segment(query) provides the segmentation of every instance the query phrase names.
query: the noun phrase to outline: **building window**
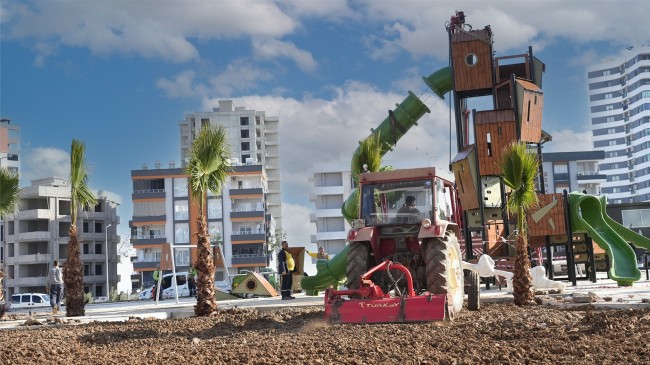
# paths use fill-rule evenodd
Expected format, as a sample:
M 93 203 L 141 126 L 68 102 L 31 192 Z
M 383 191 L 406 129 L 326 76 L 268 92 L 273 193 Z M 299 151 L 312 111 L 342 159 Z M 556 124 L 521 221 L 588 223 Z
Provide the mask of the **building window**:
M 604 95 L 605 99 L 610 99 L 612 98 L 612 94 L 610 93 L 608 93 Z
M 241 126 L 245 126 L 249 125 L 249 117 L 245 116 L 246 117 L 240 117 L 240 124 Z
M 188 182 L 187 178 L 175 178 L 173 179 L 174 189 L 174 197 L 187 197 L 188 195 Z
M 91 253 L 89 251 L 89 245 L 88 243 L 84 243 L 82 247 L 82 252 L 83 254 L 87 254 Z
M 613 189 L 612 187 L 612 193 L 620 193 L 621 191 L 622 190 L 618 187 L 614 187 Z
M 217 219 L 222 218 L 222 208 L 221 199 L 208 199 L 208 219 Z
M 207 118 L 202 118 L 201 121 L 201 127 L 204 128 L 208 127 L 210 124 L 210 120 Z
M 611 146 L 615 146 L 617 144 L 615 140 L 610 140 L 609 142 L 608 140 L 608 145 Z
M 82 275 L 86 276 L 89 276 L 90 274 L 90 264 L 84 264 L 84 271 L 83 269 L 84 274 Z
M 612 110 L 614 109 L 614 105 L 610 104 L 608 105 L 606 105 L 605 108 L 606 111 Z
M 622 210 L 622 222 L 625 227 L 632 228 L 646 227 L 650 226 L 650 209 L 641 209 L 637 210 Z
M 175 224 L 175 243 L 189 243 L 189 224 L 187 223 L 179 223 Z
M 242 129 L 240 132 L 241 139 L 242 138 L 249 138 L 249 130 L 247 129 Z
M 95 254 L 99 254 L 98 255 L 102 254 L 102 250 L 103 244 L 97 243 L 95 245 Z
M 96 222 L 95 225 L 95 233 L 103 233 L 102 226 L 104 225 L 100 222 Z
M 604 70 L 603 72 L 603 76 L 611 75 L 610 74 L 610 70 Z
M 613 122 L 615 121 L 615 117 L 611 116 L 606 118 L 606 122 L 611 123 L 609 122 Z
M 250 143 L 248 142 L 241 142 L 241 150 L 244 151 L 249 151 L 250 149 Z
M 103 265 L 98 263 L 96 263 L 95 266 L 95 275 L 103 275 Z
M 83 233 L 89 233 L 89 223 L 85 221 L 84 221 L 82 225 L 82 229 Z
M 177 220 L 188 220 L 189 218 L 188 201 L 186 200 L 179 200 L 174 202 L 174 219 Z
M 222 223 L 220 222 L 209 222 L 208 225 L 208 230 L 210 237 L 210 242 L 215 242 L 222 241 Z
M 178 248 L 176 249 L 175 250 L 175 265 L 178 266 L 189 266 L 190 262 L 189 248 Z
M 615 128 L 611 128 L 607 130 L 607 133 L 610 134 L 614 134 L 616 133 L 616 129 Z

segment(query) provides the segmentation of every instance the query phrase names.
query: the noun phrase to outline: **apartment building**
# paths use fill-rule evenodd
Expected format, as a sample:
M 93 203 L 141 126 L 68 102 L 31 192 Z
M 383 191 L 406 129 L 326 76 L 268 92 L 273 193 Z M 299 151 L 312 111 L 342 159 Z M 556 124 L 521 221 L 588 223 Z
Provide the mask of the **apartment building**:
M 3 217 L 6 230 L 5 251 L 6 287 L 8 295 L 27 292 L 45 292 L 48 272 L 54 259 L 64 263 L 67 258 L 67 247 L 71 222 L 70 211 L 70 189 L 67 179 L 52 177 L 31 181 L 31 185 L 21 189 L 22 204 L 19 210 L 11 215 Z M 107 280 L 111 288 L 116 287 L 120 279 L 117 270 L 118 257 L 117 248 L 120 238 L 116 233 L 120 220 L 117 214 L 117 205 L 121 204 L 121 198 L 113 193 L 96 189 L 95 194 L 98 199 L 98 205 L 80 210 L 77 220 L 82 261 L 84 265 L 84 291 L 90 293 L 95 297 L 108 295 Z
M 196 112 L 186 114 L 184 120 L 179 123 L 180 129 L 181 160 L 183 165 L 194 140 L 204 126 L 213 125 L 221 125 L 226 128 L 234 162 L 244 164 L 262 164 L 266 173 L 268 186 L 267 197 L 269 213 L 273 216 L 278 230 L 282 230 L 280 165 L 279 126 L 279 118 L 267 116 L 264 111 L 250 110 L 243 106 L 234 106 L 233 100 L 220 100 L 218 108 L 214 108 L 212 112 Z
M 0 168 L 5 168 L 10 171 L 20 175 L 20 127 L 14 124 L 12 124 L 10 119 L 2 117 L 0 120 Z M 0 217 L 0 267 L 4 259 L 4 228 L 3 221 Z
M 602 186 L 607 180 L 607 176 L 600 171 L 599 166 L 605 155 L 605 151 L 576 151 L 572 152 L 565 152 L 543 153 L 542 157 L 543 179 L 546 193 L 562 193 L 564 189 L 570 192 L 575 191 L 586 192 L 593 195 L 601 195 Z
M 132 234 L 131 241 L 137 253 L 133 263 L 136 274 L 134 278 L 144 287 L 153 283 L 152 272 L 160 262 L 165 244 L 173 249 L 176 271 L 187 270 L 196 261 L 197 227 L 198 205 L 188 190 L 188 180 L 184 168 L 177 168 L 171 162 L 169 168 L 140 169 L 131 171 L 133 186 L 133 215 L 130 225 Z M 275 222 L 267 206 L 268 199 L 267 176 L 261 163 L 233 163 L 233 168 L 220 195 L 209 193 L 204 207 L 211 241 L 214 246 L 216 274 L 215 281 L 221 285 L 228 285 L 228 274 L 232 275 L 246 270 L 256 272 L 269 264 L 268 250 L 275 231 Z
M 600 171 L 607 175 L 607 179 L 602 185 L 602 193 L 608 195 L 609 201 L 615 204 L 650 201 L 650 45 L 627 48 L 620 56 L 610 58 L 605 61 L 587 68 L 587 75 L 590 115 L 594 149 L 605 150 L 605 157 L 600 166 Z

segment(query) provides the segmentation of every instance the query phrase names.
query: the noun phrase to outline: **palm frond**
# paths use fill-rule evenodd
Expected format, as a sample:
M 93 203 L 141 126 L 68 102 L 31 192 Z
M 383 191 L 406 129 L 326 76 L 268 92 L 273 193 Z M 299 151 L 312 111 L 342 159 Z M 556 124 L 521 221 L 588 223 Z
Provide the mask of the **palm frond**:
M 76 221 L 78 213 L 80 207 L 87 206 L 94 207 L 97 203 L 97 199 L 91 190 L 88 185 L 88 180 L 87 169 L 85 159 L 85 144 L 81 141 L 73 139 L 71 147 L 71 155 L 70 178 L 69 182 L 71 191 L 71 220 L 73 225 L 76 225 Z
M 539 170 L 539 161 L 536 155 L 528 150 L 526 144 L 522 143 L 512 143 L 504 148 L 501 162 L 499 166 L 501 170 L 501 176 L 503 183 L 512 190 L 506 204 L 509 210 L 514 212 L 519 211 L 520 208 L 527 211 L 537 205 L 538 201 L 535 187 Z
M 381 167 L 382 157 L 382 143 L 379 133 L 373 133 L 367 138 L 360 142 L 359 146 L 353 155 L 351 165 L 351 172 L 353 181 L 355 185 L 358 183 L 359 174 L 365 171 L 364 167 L 365 164 L 368 172 L 374 172 L 379 171 Z
M 4 168 L 0 168 L 0 216 L 12 213 L 19 208 L 21 204 L 19 175 Z
M 200 212 L 202 212 L 203 198 L 208 191 L 219 194 L 232 168 L 228 162 L 231 154 L 230 148 L 224 127 L 220 126 L 205 128 L 202 130 L 193 143 L 189 156 L 188 164 L 186 168 L 186 172 L 189 176 L 188 181 L 188 186 L 193 197 L 195 198 L 199 205 Z

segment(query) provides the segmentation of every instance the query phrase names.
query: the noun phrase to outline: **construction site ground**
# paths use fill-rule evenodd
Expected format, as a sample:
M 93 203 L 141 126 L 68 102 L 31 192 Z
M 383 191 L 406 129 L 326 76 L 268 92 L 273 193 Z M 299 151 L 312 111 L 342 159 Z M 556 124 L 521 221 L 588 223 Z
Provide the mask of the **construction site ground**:
M 323 322 L 323 295 L 312 297 L 297 293 L 295 300 L 283 301 L 278 298 L 254 298 L 219 302 L 220 314 L 212 318 L 193 318 L 193 298 L 167 299 L 157 304 L 151 301 L 87 304 L 85 317 L 66 318 L 64 314 L 51 315 L 48 308 L 10 311 L 0 323 L 0 363 L 46 363 L 70 364 L 83 362 L 99 364 L 127 363 L 136 364 L 196 363 L 203 364 L 363 364 L 386 363 L 421 364 L 595 364 L 650 363 L 650 280 L 640 280 L 630 287 L 620 287 L 605 277 L 595 282 L 579 281 L 577 286 L 568 285 L 564 293 L 536 295 L 536 305 L 516 307 L 508 290 L 482 286 L 482 308 L 475 312 L 464 310 L 451 321 L 412 324 L 330 325 Z

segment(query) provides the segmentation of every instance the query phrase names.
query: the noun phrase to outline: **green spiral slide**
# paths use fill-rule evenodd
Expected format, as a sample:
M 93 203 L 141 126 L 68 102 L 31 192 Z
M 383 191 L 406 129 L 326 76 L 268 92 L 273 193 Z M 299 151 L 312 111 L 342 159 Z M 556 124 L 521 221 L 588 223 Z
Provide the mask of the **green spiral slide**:
M 389 112 L 389 116 L 384 119 L 377 129 L 372 129 L 369 137 L 379 134 L 382 144 L 382 156 L 393 148 L 399 139 L 407 133 L 410 128 L 417 124 L 418 120 L 426 113 L 430 112 L 429 108 L 414 94 L 409 91 L 407 96 L 401 104 L 397 104 L 394 111 Z M 317 275 L 303 278 L 300 285 L 309 294 L 315 295 L 318 290 L 324 290 L 331 285 L 335 286 L 345 278 L 347 266 L 347 251 L 349 246 L 346 245 L 344 249 L 336 255 L 329 262 L 321 259 L 317 263 Z M 441 98 L 453 88 L 451 67 L 445 67 L 422 79 L 435 94 Z M 342 214 L 349 221 L 357 218 L 358 199 L 356 189 L 342 205 Z
M 628 242 L 640 247 L 650 249 L 650 240 L 619 224 L 606 214 L 606 197 L 572 192 L 569 196 L 570 216 L 573 233 L 587 233 L 595 243 L 605 250 L 610 260 L 610 277 L 621 286 L 628 286 L 640 279 L 641 274 L 637 266 L 636 254 Z

